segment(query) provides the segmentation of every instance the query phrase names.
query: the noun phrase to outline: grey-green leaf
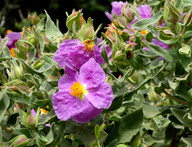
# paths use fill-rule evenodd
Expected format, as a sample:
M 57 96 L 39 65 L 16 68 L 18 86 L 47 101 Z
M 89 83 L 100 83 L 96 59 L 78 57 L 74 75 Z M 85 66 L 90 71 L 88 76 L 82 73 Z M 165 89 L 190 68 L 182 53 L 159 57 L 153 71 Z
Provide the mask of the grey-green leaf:
M 156 13 L 157 14 L 152 17 L 153 18 L 142 19 L 132 25 L 132 29 L 137 29 L 142 30 L 146 29 L 149 25 L 152 25 L 156 23 L 163 15 L 162 11 L 160 11 Z

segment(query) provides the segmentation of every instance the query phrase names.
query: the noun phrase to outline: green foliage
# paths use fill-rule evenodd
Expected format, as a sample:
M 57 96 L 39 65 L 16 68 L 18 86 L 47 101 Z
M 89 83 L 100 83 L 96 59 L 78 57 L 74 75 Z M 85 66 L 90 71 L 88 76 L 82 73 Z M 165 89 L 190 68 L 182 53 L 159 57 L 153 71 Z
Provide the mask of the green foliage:
M 152 9 L 154 14 L 152 18 L 140 19 L 137 22 L 133 23 L 134 16 L 140 17 L 134 5 L 124 7 L 122 15 L 114 15 L 111 20 L 113 23 L 106 27 L 106 32 L 98 36 L 101 25 L 95 30 L 93 19 L 89 18 L 85 20 L 81 11 L 77 11 L 73 10 L 71 15 L 67 14 L 66 25 L 68 29 L 64 35 L 60 30 L 59 25 L 54 23 L 50 16 L 45 10 L 45 16 L 38 16 L 34 14 L 27 19 L 26 27 L 22 27 L 21 38 L 16 42 L 14 50 L 16 57 L 14 57 L 6 45 L 8 41 L 7 36 L 0 41 L 0 146 L 10 146 L 14 147 L 31 146 L 45 147 L 50 146 L 59 147 L 63 146 L 72 147 L 80 146 L 101 147 L 129 147 L 152 146 L 190 146 L 192 143 L 191 137 L 192 119 L 192 43 L 191 19 L 192 7 L 190 0 L 160 1 L 147 1 Z M 98 46 L 103 45 L 101 54 L 105 62 L 101 65 L 107 76 L 106 80 L 112 87 L 114 99 L 109 109 L 103 110 L 101 114 L 89 122 L 84 124 L 76 123 L 72 120 L 64 121 L 59 120 L 56 115 L 53 108 L 52 99 L 53 94 L 58 91 L 58 81 L 62 76 L 65 70 L 59 66 L 53 59 L 54 54 L 63 40 L 70 39 L 78 39 L 82 41 L 95 40 L 99 37 L 103 40 Z M 166 51 L 163 46 L 154 43 L 154 39 L 161 41 L 169 46 Z M 108 49 L 106 45 L 111 48 L 111 55 L 108 54 Z M 127 16 L 127 11 L 131 12 L 132 16 Z M 130 28 L 126 23 L 132 23 Z M 97 9 L 104 9 L 102 5 Z M 144 1 L 140 4 L 146 4 Z M 186 13 L 182 17 L 182 13 Z

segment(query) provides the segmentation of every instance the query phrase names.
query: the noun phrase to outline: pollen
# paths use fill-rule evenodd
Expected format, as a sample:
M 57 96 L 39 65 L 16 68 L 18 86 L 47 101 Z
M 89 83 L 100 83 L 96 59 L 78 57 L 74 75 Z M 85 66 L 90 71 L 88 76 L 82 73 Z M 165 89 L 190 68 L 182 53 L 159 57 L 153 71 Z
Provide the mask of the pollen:
M 87 40 L 83 42 L 85 46 L 85 51 L 89 52 L 90 50 L 90 52 L 94 50 L 94 41 L 92 40 Z
M 75 82 L 71 85 L 70 89 L 70 93 L 72 96 L 80 98 L 81 100 L 84 99 L 84 95 L 88 92 L 87 91 L 84 86 L 80 83 L 79 82 Z
M 12 56 L 15 57 L 16 57 L 16 56 L 15 52 L 13 48 L 12 48 L 9 50 Z
M 48 112 L 48 111 L 42 108 L 40 110 L 42 115 L 43 114 L 47 114 Z
M 146 35 L 148 33 L 147 30 L 142 30 L 140 33 L 144 35 Z
M 7 29 L 6 34 L 12 33 L 14 31 L 10 30 L 8 30 Z

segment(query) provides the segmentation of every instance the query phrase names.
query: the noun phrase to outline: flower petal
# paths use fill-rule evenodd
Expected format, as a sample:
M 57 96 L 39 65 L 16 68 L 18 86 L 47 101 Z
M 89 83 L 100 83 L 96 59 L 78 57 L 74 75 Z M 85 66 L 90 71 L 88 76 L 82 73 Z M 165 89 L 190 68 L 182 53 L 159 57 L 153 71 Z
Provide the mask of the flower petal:
M 150 5 L 139 5 L 141 6 L 137 7 L 138 12 L 143 20 L 143 18 L 151 18 L 152 17 L 151 12 L 151 10 Z
M 69 92 L 63 91 L 62 91 L 54 94 L 52 98 L 53 102 L 53 107 L 57 116 L 59 119 L 64 121 L 70 119 L 70 118 L 86 111 L 89 110 L 90 106 L 91 106 L 87 100 L 81 100 L 77 98 L 70 95 Z
M 98 109 L 94 107 L 90 104 L 89 110 L 88 108 L 87 111 L 85 111 L 76 115 L 72 117 L 72 121 L 73 120 L 78 123 L 86 123 L 90 121 L 92 119 L 98 116 L 102 111 L 102 109 Z
M 85 96 L 92 105 L 99 109 L 101 108 L 105 108 L 105 109 L 109 108 L 114 98 L 112 91 L 112 90 L 111 86 L 107 83 L 106 82 L 104 83 L 97 88 L 93 89 L 88 89 L 88 94 L 86 95 Z
M 72 65 L 76 63 L 76 60 L 70 59 L 74 57 L 73 56 L 79 55 L 80 53 L 80 55 L 84 53 L 82 49 L 83 47 L 84 49 L 84 45 L 80 40 L 76 39 L 71 40 L 67 39 L 68 40 L 64 40 L 60 45 L 54 56 L 54 60 L 62 67 L 68 66 L 69 68 L 74 69 L 74 66 L 76 65 Z
M 58 87 L 59 91 L 69 91 L 70 90 L 70 86 L 71 86 L 73 82 L 75 82 L 74 78 L 73 80 L 69 75 L 65 75 L 59 79 L 58 83 Z
M 20 38 L 21 37 L 21 33 L 19 32 L 14 32 L 7 34 L 8 39 L 8 43 L 6 44 L 9 49 L 11 48 L 15 48 L 16 47 L 15 44 Z
M 90 61 L 88 61 L 83 65 L 82 66 L 80 69 L 80 82 L 87 85 L 86 89 L 87 88 L 93 88 L 97 87 L 105 81 L 105 74 L 103 70 L 99 64 L 97 63 L 96 62 L 92 57 L 91 59 L 88 60 Z

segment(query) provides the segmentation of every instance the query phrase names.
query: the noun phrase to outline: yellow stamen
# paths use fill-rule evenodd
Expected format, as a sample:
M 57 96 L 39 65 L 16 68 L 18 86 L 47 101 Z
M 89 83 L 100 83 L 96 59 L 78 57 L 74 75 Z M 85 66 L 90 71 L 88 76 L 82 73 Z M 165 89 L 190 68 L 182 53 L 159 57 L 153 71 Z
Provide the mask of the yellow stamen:
M 140 33 L 144 35 L 146 35 L 148 33 L 147 30 L 142 30 Z
M 15 52 L 13 48 L 12 48 L 9 50 L 12 56 L 15 57 L 16 57 L 16 56 Z
M 92 40 L 87 40 L 83 42 L 85 46 L 85 51 L 93 51 L 94 49 L 94 41 Z
M 42 108 L 40 110 L 42 115 L 43 114 L 47 114 L 48 112 L 48 111 Z
M 74 82 L 70 88 L 70 94 L 73 96 L 80 98 L 81 100 L 84 99 L 84 96 L 87 92 L 88 94 L 88 92 L 81 83 L 77 82 Z

